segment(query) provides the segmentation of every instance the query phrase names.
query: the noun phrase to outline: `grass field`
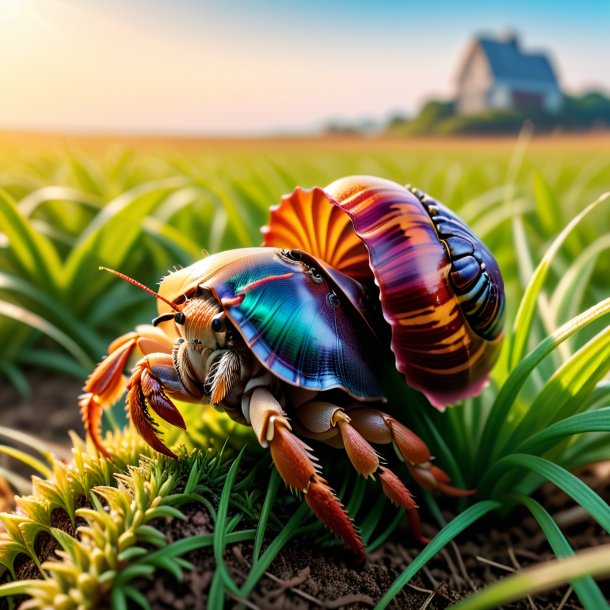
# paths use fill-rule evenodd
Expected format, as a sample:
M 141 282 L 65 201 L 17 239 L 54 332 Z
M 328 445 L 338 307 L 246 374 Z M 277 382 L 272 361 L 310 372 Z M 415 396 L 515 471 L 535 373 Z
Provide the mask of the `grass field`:
M 377 175 L 418 186 L 459 212 L 486 241 L 500 261 L 507 284 L 509 319 L 521 294 L 525 277 L 518 274 L 512 220 L 517 213 L 523 220 L 529 253 L 536 261 L 550 241 L 578 211 L 608 189 L 610 168 L 610 135 L 533 138 L 511 139 L 417 140 L 362 138 L 322 138 L 254 140 L 227 140 L 93 137 L 5 134 L 0 141 L 0 185 L 17 203 L 34 231 L 44 235 L 42 261 L 17 263 L 7 250 L 0 254 L 1 269 L 17 271 L 31 285 L 45 290 L 51 286 L 58 306 L 78 318 L 95 303 L 92 320 L 83 319 L 100 340 L 83 341 L 83 333 L 60 324 L 59 328 L 82 346 L 90 359 L 96 359 L 101 345 L 126 326 L 109 316 L 102 319 L 99 313 L 112 282 L 95 271 L 100 264 L 112 264 L 144 281 L 154 283 L 167 268 L 199 258 L 204 250 L 209 252 L 260 243 L 259 228 L 266 222 L 267 208 L 296 186 L 326 185 L 338 177 L 360 173 Z M 610 228 L 610 215 L 602 210 L 587 220 L 566 244 L 566 257 L 574 259 L 597 238 L 603 239 Z M 105 258 L 113 246 L 98 241 L 126 221 L 133 228 L 142 225 L 143 231 L 134 231 L 122 249 Z M 610 272 L 608 257 L 601 257 L 592 273 L 596 279 L 587 290 L 596 291 Z M 23 338 L 4 352 L 2 361 L 19 360 Z M 105 226 L 108 212 L 100 213 L 109 202 L 121 210 L 121 218 Z M 30 310 L 55 323 L 55 317 L 25 301 Z M 138 308 L 129 307 L 120 318 L 130 325 Z M 134 299 L 151 311 L 153 304 L 133 294 L 127 304 Z M 14 333 L 1 329 L 15 325 L 4 320 L 0 328 L 0 336 Z M 68 264 L 71 249 L 78 245 L 78 255 Z M 94 249 L 92 232 L 97 226 L 100 230 Z M 125 287 L 115 287 L 120 294 L 129 294 Z M 88 365 L 82 353 L 77 361 Z M 587 296 L 591 303 L 600 294 Z M 560 268 L 555 270 L 557 280 L 562 274 Z
M 411 140 L 365 138 L 327 138 L 248 140 L 66 137 L 6 133 L 0 142 L 0 342 L 5 346 L 0 356 L 0 374 L 27 393 L 23 367 L 36 366 L 84 377 L 111 339 L 153 316 L 155 305 L 148 295 L 97 271 L 99 264 L 116 268 L 153 287 L 169 267 L 191 263 L 203 253 L 258 244 L 268 208 L 296 186 L 322 186 L 349 174 L 372 174 L 417 186 L 456 210 L 486 242 L 498 260 L 505 279 L 507 298 L 507 340 L 491 383 L 482 396 L 442 414 L 433 413 L 414 393 L 397 390 L 413 404 L 421 405 L 407 416 L 458 485 L 476 486 L 480 493 L 470 505 L 462 501 L 458 517 L 444 528 L 382 600 L 380 608 L 452 537 L 492 509 L 504 514 L 520 503 L 534 515 L 558 556 L 571 554 L 571 547 L 546 510 L 528 496 L 546 479 L 568 492 L 606 531 L 610 531 L 609 505 L 569 472 L 575 466 L 610 457 L 607 433 L 610 429 L 610 334 L 608 324 L 610 305 L 610 202 L 601 196 L 610 189 L 610 135 L 532 138 L 524 131 L 519 139 Z M 588 577 L 573 586 L 584 605 L 593 609 L 602 596 L 594 581 Z M 577 566 L 563 580 L 583 574 Z

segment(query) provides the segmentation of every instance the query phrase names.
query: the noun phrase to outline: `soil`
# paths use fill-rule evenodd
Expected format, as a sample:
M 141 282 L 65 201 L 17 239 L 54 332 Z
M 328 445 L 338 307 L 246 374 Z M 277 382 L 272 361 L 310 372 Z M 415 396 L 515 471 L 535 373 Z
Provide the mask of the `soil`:
M 315 608 L 371 608 L 422 548 L 409 540 L 408 532 L 398 531 L 392 540 L 370 555 L 365 565 L 358 564 L 348 550 L 339 547 L 321 548 L 307 538 L 295 539 L 278 555 L 247 601 L 229 596 L 226 607 L 238 609 L 283 610 L 307 610 Z M 470 529 L 431 561 L 401 592 L 390 607 L 397 609 L 438 609 L 447 607 L 459 599 L 523 567 L 551 560 L 554 556 L 538 526 L 526 512 L 515 511 L 507 520 L 499 523 L 497 516 L 480 522 L 475 529 Z M 82 430 L 76 402 L 82 383 L 71 379 L 34 372 L 29 375 L 33 390 L 32 399 L 20 399 L 12 388 L 0 386 L 0 426 L 9 426 L 40 436 L 60 449 L 67 445 L 67 429 Z M 212 548 L 190 554 L 187 558 L 196 568 L 186 573 L 182 582 L 177 582 L 168 573 L 157 574 L 153 582 L 145 581 L 138 583 L 154 610 L 205 609 L 214 571 L 214 560 Z M 564 494 L 548 484 L 536 496 L 552 514 L 575 550 L 610 542 L 610 537 Z M 167 522 L 167 534 L 170 540 L 212 532 L 209 514 L 198 505 L 184 508 L 188 520 Z M 504 607 L 522 609 L 576 609 L 582 607 L 569 586 Z M 238 585 L 242 584 L 251 564 L 252 544 L 243 543 L 228 546 L 225 559 L 229 572 Z M 580 476 L 606 500 L 610 498 L 610 467 L 605 465 L 580 472 Z M 47 558 L 54 551 L 48 540 L 40 539 L 41 551 Z M 21 577 L 35 577 L 24 561 L 19 570 Z M 603 592 L 610 599 L 610 581 L 599 581 Z M 62 515 L 57 515 L 58 527 L 63 525 Z M 424 514 L 424 525 L 433 521 Z M 432 529 L 424 529 L 425 534 L 434 534 Z
M 399 538 L 385 544 L 362 565 L 356 562 L 350 552 L 341 548 L 321 549 L 308 538 L 295 539 L 279 554 L 247 600 L 229 597 L 226 607 L 235 609 L 290 610 L 372 608 L 399 574 L 405 569 L 421 549 L 410 541 L 407 532 L 400 532 Z M 554 555 L 534 519 L 524 512 L 517 511 L 498 527 L 497 517 L 479 523 L 476 528 L 466 532 L 439 554 L 407 585 L 390 606 L 394 610 L 446 608 L 460 599 L 521 568 L 554 559 Z M 195 567 L 180 584 L 167 574 L 160 574 L 152 585 L 143 581 L 138 584 L 155 610 L 205 609 L 215 567 L 212 549 L 193 553 L 186 557 Z M 536 496 L 552 512 L 574 549 L 610 542 L 610 537 L 564 494 L 552 485 L 547 485 Z M 512 609 L 553 609 L 576 610 L 582 606 L 568 585 L 551 592 L 505 605 Z M 230 545 L 225 556 L 226 567 L 238 586 L 242 585 L 251 566 L 252 544 Z M 174 522 L 168 533 L 172 540 L 188 535 L 211 533 L 210 517 L 198 507 L 191 507 L 185 523 Z M 610 497 L 610 480 L 605 472 L 591 469 L 582 473 L 582 478 L 605 498 Z M 610 581 L 599 581 L 603 594 L 610 599 Z M 424 528 L 424 533 L 430 535 L 434 531 Z
M 32 396 L 25 398 L 20 396 L 14 387 L 8 383 L 5 378 L 0 377 L 0 425 L 23 431 L 41 438 L 57 448 L 64 447 L 68 441 L 67 431 L 76 430 L 81 436 L 84 434 L 78 407 L 78 397 L 83 391 L 84 380 L 39 370 L 31 370 L 27 374 Z

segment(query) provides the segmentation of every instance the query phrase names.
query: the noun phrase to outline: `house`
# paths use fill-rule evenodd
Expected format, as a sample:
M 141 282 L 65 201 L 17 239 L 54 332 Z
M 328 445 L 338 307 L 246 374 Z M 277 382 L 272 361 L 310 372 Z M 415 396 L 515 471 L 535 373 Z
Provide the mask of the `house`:
M 456 109 L 459 114 L 473 114 L 492 109 L 506 109 L 524 107 L 543 109 L 549 112 L 556 112 L 561 108 L 562 96 L 555 72 L 548 57 L 542 53 L 530 53 L 522 49 L 516 34 L 511 33 L 502 38 L 480 36 L 471 41 L 458 73 L 457 84 Z

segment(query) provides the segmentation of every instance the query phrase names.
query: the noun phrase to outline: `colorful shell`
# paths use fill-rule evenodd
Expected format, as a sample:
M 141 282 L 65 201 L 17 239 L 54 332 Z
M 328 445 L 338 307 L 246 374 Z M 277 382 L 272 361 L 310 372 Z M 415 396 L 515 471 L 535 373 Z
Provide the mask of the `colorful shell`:
M 498 355 L 502 337 L 504 310 L 504 294 L 502 278 L 495 259 L 476 235 L 454 214 L 441 204 L 416 189 L 409 189 L 391 181 L 364 176 L 340 179 L 324 189 L 305 190 L 298 188 L 271 211 L 269 225 L 263 228 L 264 245 L 305 250 L 337 269 L 369 285 L 376 283 L 384 317 L 391 328 L 391 346 L 398 370 L 404 374 L 409 385 L 423 392 L 434 406 L 441 408 L 465 398 L 479 394 Z
M 291 384 L 318 391 L 340 388 L 359 400 L 384 400 L 377 368 L 378 359 L 370 358 L 371 350 L 383 350 L 368 322 L 369 315 L 366 309 L 366 294 L 359 283 L 338 271 L 330 269 L 307 253 L 269 248 L 248 248 L 215 254 L 167 276 L 161 284 L 159 294 L 172 301 L 198 287 L 211 291 L 259 361 L 279 378 Z M 169 311 L 169 307 L 160 300 L 160 314 Z

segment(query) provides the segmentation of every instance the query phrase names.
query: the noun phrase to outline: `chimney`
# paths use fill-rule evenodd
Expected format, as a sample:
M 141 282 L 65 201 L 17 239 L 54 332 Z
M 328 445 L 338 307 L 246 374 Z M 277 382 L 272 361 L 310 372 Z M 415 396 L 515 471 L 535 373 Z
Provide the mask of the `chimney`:
M 501 39 L 505 42 L 511 45 L 515 48 L 519 48 L 519 39 L 516 30 L 510 28 L 506 28 L 501 35 Z

